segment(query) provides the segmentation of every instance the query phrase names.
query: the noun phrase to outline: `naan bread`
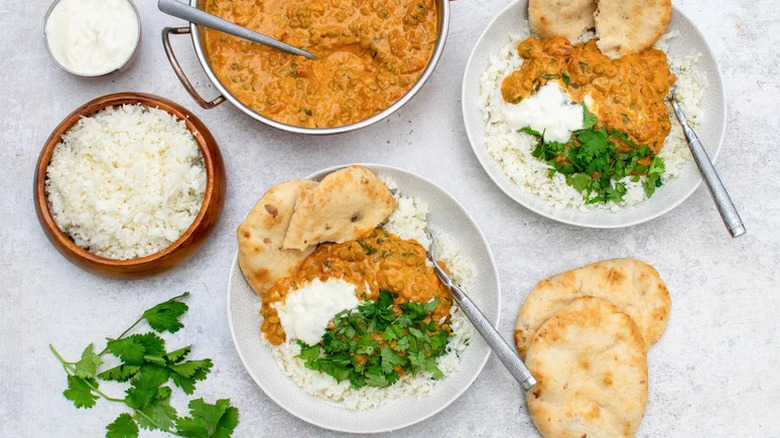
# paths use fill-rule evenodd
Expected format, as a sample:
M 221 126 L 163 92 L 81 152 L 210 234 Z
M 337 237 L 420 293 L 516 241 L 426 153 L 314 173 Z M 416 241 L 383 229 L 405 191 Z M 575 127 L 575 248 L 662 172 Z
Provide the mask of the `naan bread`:
M 542 325 L 529 346 L 526 364 L 538 381 L 537 385 L 526 394 L 528 407 L 534 423 L 543 437 L 633 437 L 643 417 L 647 402 L 648 374 L 644 342 L 637 326 L 631 318 L 612 304 L 595 298 L 581 298 L 560 311 Z
M 616 58 L 627 54 L 638 53 L 649 48 L 665 33 L 670 21 L 672 12 L 671 0 L 599 0 L 598 9 L 595 15 L 595 25 L 598 38 L 597 45 L 602 52 L 612 58 Z
M 385 184 L 372 172 L 362 166 L 350 166 L 327 175 L 317 186 L 302 193 L 295 205 L 295 210 L 291 219 L 284 243 L 284 248 L 301 250 L 313 245 L 324 242 L 342 243 L 359 237 L 377 226 L 385 220 L 395 208 L 395 200 Z
M 543 38 L 549 38 L 560 34 L 575 44 L 583 32 L 594 27 L 594 13 L 596 9 L 596 4 L 594 0 L 529 0 L 529 22 L 532 32 Z
M 293 213 L 295 204 L 302 192 L 317 185 L 314 181 L 297 179 L 289 181 L 275 186 L 268 190 L 256 204 L 238 229 L 237 234 L 239 245 L 239 264 L 245 278 L 256 293 L 262 295 L 280 278 L 293 275 L 301 262 L 313 251 L 313 247 L 300 250 L 283 249 L 282 245 Z
M 669 293 L 658 273 L 652 266 L 635 259 L 613 259 L 600 262 L 550 277 L 538 283 L 527 297 L 518 315 L 515 331 L 515 341 L 520 355 L 524 357 L 529 343 L 539 327 L 554 314 L 576 299 L 586 296 L 593 296 L 613 303 L 622 311 L 630 315 L 639 327 L 648 348 L 662 336 L 667 325 L 671 308 L 671 301 Z

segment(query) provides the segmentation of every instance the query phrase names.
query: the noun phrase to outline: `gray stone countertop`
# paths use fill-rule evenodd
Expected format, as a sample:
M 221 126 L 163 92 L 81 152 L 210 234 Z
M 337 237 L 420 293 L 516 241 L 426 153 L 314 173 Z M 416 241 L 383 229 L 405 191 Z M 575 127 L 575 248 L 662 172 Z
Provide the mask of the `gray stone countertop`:
M 143 48 L 135 65 L 123 74 L 91 81 L 74 78 L 57 69 L 45 54 L 40 27 L 49 0 L 0 2 L 0 95 L 5 103 L 0 113 L 0 206 L 0 378 L 0 437 L 66 437 L 103 436 L 105 426 L 121 412 L 121 406 L 104 402 L 91 411 L 77 410 L 61 396 L 66 377 L 47 347 L 53 343 L 67 357 L 77 357 L 85 345 L 119 333 L 146 307 L 187 290 L 192 292 L 185 329 L 170 338 L 172 345 L 195 344 L 193 357 L 212 357 L 216 366 L 195 394 L 210 400 L 228 396 L 240 408 L 241 422 L 235 436 L 331 436 L 335 434 L 300 421 L 275 404 L 252 381 L 237 356 L 228 329 L 225 300 L 228 276 L 236 246 L 234 231 L 259 196 L 273 184 L 334 165 L 355 162 L 374 162 L 404 167 L 434 180 L 462 202 L 484 231 L 496 257 L 503 289 L 500 331 L 509 339 L 518 308 L 533 285 L 544 277 L 602 259 L 633 256 L 655 265 L 671 291 L 673 308 L 667 332 L 649 353 L 650 400 L 639 434 L 646 437 L 707 436 L 780 437 L 780 281 L 778 120 L 780 116 L 779 56 L 780 4 L 775 0 L 679 0 L 674 3 L 697 23 L 716 54 L 724 76 L 728 106 L 726 138 L 717 166 L 747 225 L 748 235 L 730 240 L 705 188 L 699 188 L 682 206 L 648 223 L 621 230 L 578 229 L 544 219 L 514 203 L 491 182 L 471 151 L 462 123 L 460 101 L 462 74 L 473 43 L 506 1 L 461 0 L 452 4 L 451 32 L 445 52 L 430 81 L 411 102 L 387 120 L 353 134 L 316 138 L 287 134 L 257 123 L 228 104 L 206 112 L 193 103 L 170 69 L 159 40 L 162 26 L 182 23 L 157 11 L 154 0 L 135 0 L 143 18 Z M 119 91 L 143 91 L 169 98 L 187 107 L 206 123 L 222 148 L 228 176 L 228 194 L 223 215 L 211 237 L 190 261 L 163 275 L 136 281 L 113 281 L 95 277 L 71 265 L 49 244 L 36 220 L 31 194 L 35 161 L 50 131 L 72 110 L 95 97 Z M 493 356 L 473 386 L 448 408 L 431 419 L 393 434 L 399 436 L 536 436 L 520 388 Z M 215 94 L 196 62 L 188 38 L 178 37 L 174 43 L 187 70 L 205 94 Z M 142 430 L 143 437 L 163 436 Z

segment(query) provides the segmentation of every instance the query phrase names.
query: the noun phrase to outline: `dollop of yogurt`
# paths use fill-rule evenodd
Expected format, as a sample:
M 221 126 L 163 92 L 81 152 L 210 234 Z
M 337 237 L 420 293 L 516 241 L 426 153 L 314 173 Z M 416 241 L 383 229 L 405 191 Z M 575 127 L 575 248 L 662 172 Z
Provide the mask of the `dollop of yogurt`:
M 48 46 L 52 55 L 58 63 L 67 69 L 79 74 L 88 75 L 98 75 L 110 72 L 122 66 L 132 54 L 137 44 L 139 35 L 139 18 L 135 10 L 128 0 L 60 0 L 54 7 L 49 15 L 45 25 L 45 33 Z
M 327 326 L 336 314 L 344 310 L 357 307 L 359 302 L 355 295 L 356 286 L 341 279 L 329 278 L 325 282 L 317 278 L 302 288 L 288 292 L 283 303 L 281 302 L 274 303 L 281 324 L 286 334 L 288 343 L 296 338 L 310 345 L 318 344 L 326 330 Z
M 553 141 L 564 143 L 569 141 L 573 132 L 583 128 L 583 108 L 578 104 L 571 102 L 568 95 L 563 92 L 558 84 L 549 81 L 533 95 L 516 104 L 505 103 L 502 109 L 503 118 L 509 127 L 514 130 L 518 130 L 527 127 L 543 134 L 544 140 L 548 142 Z

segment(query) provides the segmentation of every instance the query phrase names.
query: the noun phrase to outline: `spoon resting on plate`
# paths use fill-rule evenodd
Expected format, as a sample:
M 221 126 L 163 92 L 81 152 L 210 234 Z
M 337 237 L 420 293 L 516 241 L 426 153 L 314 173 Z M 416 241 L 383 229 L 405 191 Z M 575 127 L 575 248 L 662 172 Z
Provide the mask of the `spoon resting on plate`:
M 493 351 L 507 369 L 520 384 L 524 390 L 528 391 L 536 385 L 536 380 L 521 359 L 515 349 L 504 340 L 496 329 L 462 289 L 455 284 L 450 276 L 439 266 L 434 253 L 434 239 L 430 230 L 426 227 L 425 232 L 430 242 L 430 249 L 426 250 L 427 258 L 433 265 L 434 271 L 440 280 L 451 292 L 455 301 Z
M 158 9 L 167 14 L 197 24 L 271 47 L 296 55 L 300 55 L 310 59 L 316 59 L 310 52 L 292 46 L 262 34 L 253 31 L 221 18 L 196 8 L 187 5 L 176 0 L 158 0 Z
M 680 106 L 675 98 L 676 87 L 672 86 L 666 100 L 670 102 L 687 140 L 689 148 L 704 180 L 713 198 L 724 223 L 733 239 L 746 233 L 746 229 L 742 220 L 725 187 L 719 177 L 710 159 L 696 133 L 690 126 Z

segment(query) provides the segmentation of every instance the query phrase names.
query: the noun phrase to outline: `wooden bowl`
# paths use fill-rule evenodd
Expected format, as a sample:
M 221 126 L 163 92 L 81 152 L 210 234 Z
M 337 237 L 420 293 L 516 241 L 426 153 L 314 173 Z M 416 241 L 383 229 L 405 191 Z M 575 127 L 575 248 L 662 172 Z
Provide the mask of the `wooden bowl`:
M 56 249 L 72 263 L 96 275 L 115 278 L 137 278 L 151 275 L 170 269 L 188 258 L 201 245 L 213 228 L 219 217 L 223 206 L 226 185 L 224 164 L 217 143 L 207 128 L 194 114 L 172 101 L 150 94 L 125 92 L 100 97 L 85 104 L 66 117 L 52 133 L 46 142 L 37 162 L 34 181 L 34 199 L 37 216 L 45 233 Z M 88 116 L 102 109 L 112 106 L 137 103 L 161 109 L 184 121 L 201 149 L 207 174 L 207 183 L 203 203 L 198 214 L 191 225 L 180 238 L 162 251 L 145 257 L 126 260 L 111 259 L 95 255 L 76 245 L 57 225 L 50 211 L 45 191 L 45 183 L 47 176 L 47 169 L 55 147 L 61 141 L 61 136 L 83 117 Z

